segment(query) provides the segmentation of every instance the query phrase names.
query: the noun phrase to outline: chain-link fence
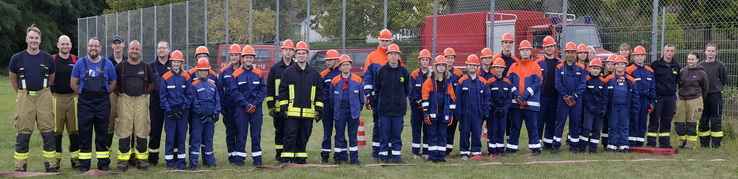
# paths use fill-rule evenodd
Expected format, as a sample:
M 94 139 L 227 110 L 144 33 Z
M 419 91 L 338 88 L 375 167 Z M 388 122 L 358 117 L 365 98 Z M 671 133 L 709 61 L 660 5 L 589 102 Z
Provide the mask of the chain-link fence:
M 409 68 L 413 69 L 419 67 L 416 57 L 420 49 L 428 49 L 439 55 L 446 47 L 453 47 L 459 55 L 454 65 L 461 68 L 467 55 L 479 53 L 482 48 L 489 47 L 496 53 L 504 51 L 499 42 L 503 33 L 512 33 L 516 39 L 511 53 L 516 54 L 517 44 L 523 40 L 530 40 L 536 49 L 540 49 L 542 39 L 549 35 L 554 36 L 561 46 L 569 41 L 594 47 L 598 57 L 605 57 L 611 53 L 619 54 L 620 44 L 627 43 L 633 48 L 640 45 L 646 48 L 652 60 L 659 58 L 664 44 L 675 44 L 677 51 L 675 59 L 682 64 L 686 64 L 686 54 L 691 51 L 703 51 L 704 45 L 710 42 L 717 44 L 720 50 L 717 58 L 727 65 L 729 73 L 728 87 L 738 86 L 738 44 L 734 42 L 738 35 L 738 8 L 732 0 L 697 1 L 681 0 L 659 2 L 655 0 L 497 0 L 286 0 L 264 1 L 242 0 L 195 0 L 182 3 L 152 7 L 79 19 L 77 46 L 82 48 L 90 37 L 105 39 L 105 47 L 112 35 L 122 35 L 126 41 L 137 39 L 143 44 L 143 58 L 147 61 L 155 60 L 156 54 L 155 47 L 158 41 L 169 41 L 172 50 L 182 50 L 186 55 L 186 65 L 194 64 L 194 48 L 205 44 L 210 50 L 212 63 L 220 65 L 227 61 L 227 44 L 253 44 L 257 50 L 256 67 L 267 69 L 280 57 L 278 46 L 279 42 L 286 39 L 309 42 L 311 48 L 310 63 L 320 69 L 326 67 L 321 58 L 327 49 L 337 49 L 353 58 L 358 70 L 362 71 L 366 55 L 378 47 L 377 35 L 379 31 L 386 28 L 394 33 L 394 42 L 402 48 L 402 57 Z M 725 117 L 735 119 L 738 115 L 735 87 L 725 90 Z M 102 54 L 112 54 L 111 48 L 105 48 Z M 534 55 L 542 56 L 542 50 L 534 50 Z M 81 48 L 79 55 L 86 55 L 85 50 Z M 494 16 L 489 13 L 494 8 Z

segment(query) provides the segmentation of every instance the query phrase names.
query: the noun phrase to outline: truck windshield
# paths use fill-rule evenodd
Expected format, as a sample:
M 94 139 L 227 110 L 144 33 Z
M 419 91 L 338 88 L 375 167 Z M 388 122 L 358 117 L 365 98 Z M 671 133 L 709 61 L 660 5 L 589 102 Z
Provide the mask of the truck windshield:
M 567 41 L 571 41 L 577 44 L 585 44 L 597 48 L 601 47 L 600 41 L 597 30 L 595 26 L 583 25 L 571 25 L 566 27 L 569 33 L 565 40 Z M 534 44 L 535 48 L 542 48 L 542 40 L 547 36 L 551 35 L 551 31 L 548 29 L 533 29 L 532 32 L 534 36 Z M 558 33 L 562 33 L 559 25 L 557 28 Z M 557 39 L 559 44 L 564 43 Z

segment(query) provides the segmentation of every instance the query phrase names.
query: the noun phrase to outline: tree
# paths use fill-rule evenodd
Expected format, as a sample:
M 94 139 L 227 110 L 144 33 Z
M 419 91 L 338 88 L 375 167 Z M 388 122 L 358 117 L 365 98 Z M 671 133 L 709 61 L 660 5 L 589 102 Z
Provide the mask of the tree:
M 59 36 L 64 34 L 70 36 L 74 44 L 77 39 L 77 18 L 98 14 L 108 6 L 103 2 L 92 0 L 59 0 L 53 1 L 49 0 L 41 1 L 15 0 L 5 0 L 0 2 L 0 20 L 0 52 L 0 66 L 7 66 L 12 55 L 17 52 L 25 49 L 27 45 L 25 41 L 26 28 L 34 23 L 42 32 L 42 42 L 40 48 L 45 51 L 51 53 L 57 53 L 56 42 Z M 72 52 L 76 52 L 77 47 L 73 47 Z

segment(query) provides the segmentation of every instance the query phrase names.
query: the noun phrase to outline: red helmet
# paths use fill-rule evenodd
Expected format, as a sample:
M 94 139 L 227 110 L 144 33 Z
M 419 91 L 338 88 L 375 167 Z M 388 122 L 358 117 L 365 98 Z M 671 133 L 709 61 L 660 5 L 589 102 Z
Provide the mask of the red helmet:
M 507 33 L 503 34 L 503 35 L 501 39 L 501 42 L 508 41 L 514 41 L 513 35 L 510 33 Z
M 556 42 L 554 38 L 550 36 L 546 36 L 543 40 L 543 47 L 552 46 L 552 45 L 556 45 Z
M 249 45 L 245 45 L 247 46 L 244 46 L 242 52 L 241 50 L 241 55 L 243 56 L 247 55 L 251 55 L 256 56 L 256 55 L 255 51 L 253 47 Z
M 209 51 L 205 46 L 200 46 L 196 48 L 195 53 L 196 56 L 200 54 L 208 54 L 206 55 L 210 56 Z
M 434 63 L 433 65 L 442 64 L 448 65 L 448 63 L 445 57 L 440 55 L 439 55 L 435 58 Z
M 481 50 L 480 56 L 481 58 L 492 57 L 494 56 L 493 51 L 492 53 L 491 49 L 487 48 L 485 48 Z
M 390 31 L 387 29 L 383 29 L 382 31 L 381 29 L 378 39 L 383 40 L 392 40 L 392 35 L 391 31 Z
M 473 54 L 472 54 L 468 56 L 466 62 L 464 62 L 468 65 L 480 65 L 480 61 L 477 55 Z
M 395 44 L 391 44 L 388 48 L 387 52 L 385 53 L 389 53 L 388 54 L 392 52 L 401 53 L 399 46 Z
M 339 59 L 341 56 L 336 50 L 332 49 L 326 52 L 325 59 Z
M 304 50 L 309 51 L 309 49 L 307 43 L 306 43 L 302 41 L 301 41 L 297 43 L 295 51 L 296 49 L 296 51 L 299 50 Z
M 295 48 L 293 41 L 292 41 L 289 39 L 288 39 L 284 41 L 281 47 L 282 49 L 286 48 L 293 49 Z
M 242 49 L 238 44 L 232 44 L 229 48 L 228 54 L 229 52 L 229 54 L 233 53 L 237 53 L 240 54 Z
M 584 44 L 580 44 L 577 46 L 577 50 L 578 54 L 580 52 L 589 52 L 589 51 L 588 47 Z
M 170 56 L 169 60 L 178 61 L 183 61 L 185 60 L 184 56 L 181 51 L 177 50 L 176 50 L 172 52 Z
M 519 46 L 519 50 L 522 49 L 532 49 L 532 46 L 530 42 L 526 40 L 522 40 L 524 41 L 521 41 Z
M 432 58 L 430 51 L 426 49 L 424 49 L 420 51 L 418 57 L 418 59 L 425 58 Z
M 211 66 L 207 58 L 200 58 L 197 63 L 196 66 L 197 70 L 210 70 L 211 68 Z
M 589 66 L 594 66 L 603 67 L 603 64 L 601 60 L 599 59 L 601 58 L 595 58 L 591 60 Z
M 636 46 L 638 47 L 635 47 L 633 51 L 633 55 L 646 55 L 647 53 L 644 47 L 640 46 Z
M 506 67 L 506 63 L 505 63 L 504 59 L 500 58 L 499 58 L 495 59 L 495 60 L 492 65 L 492 67 Z
M 339 65 L 345 62 L 353 63 L 353 62 L 349 56 L 345 54 L 344 54 L 340 56 L 339 63 L 338 63 Z
M 565 44 L 565 51 L 577 51 L 577 46 L 576 44 L 572 42 L 569 42 Z
M 452 48 L 449 47 L 445 49 L 443 53 L 444 53 L 444 57 L 447 56 L 456 56 L 455 50 Z

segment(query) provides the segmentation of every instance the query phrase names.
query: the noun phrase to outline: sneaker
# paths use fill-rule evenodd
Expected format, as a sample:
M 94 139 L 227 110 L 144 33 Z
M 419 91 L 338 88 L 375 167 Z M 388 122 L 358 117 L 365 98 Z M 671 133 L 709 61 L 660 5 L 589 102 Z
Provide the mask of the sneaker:
M 321 155 L 321 163 L 322 163 L 324 164 L 329 162 L 329 155 Z
M 550 154 L 556 154 L 560 153 L 560 149 L 558 148 L 553 148 L 550 150 Z
M 343 160 L 338 159 L 334 159 L 334 165 L 341 165 L 341 161 Z
M 542 152 L 539 150 L 535 150 L 531 152 L 536 155 L 541 155 Z M 501 156 L 503 155 L 505 154 L 501 154 Z
M 423 157 L 419 155 L 413 155 L 413 159 L 416 160 L 424 158 Z
M 462 155 L 461 160 L 466 160 L 464 161 L 469 160 L 469 157 L 467 156 L 463 156 Z
M 99 168 L 99 170 L 109 172 L 110 171 L 109 167 L 106 166 L 106 167 Z
M 88 170 L 89 169 L 79 168 L 79 173 L 86 173 Z
M 118 166 L 117 168 L 117 172 L 121 172 L 122 174 L 122 172 L 126 172 L 128 167 L 126 166 Z
M 627 153 L 625 154 L 629 153 L 629 149 L 624 149 L 620 150 L 620 152 L 625 153 Z
M 54 173 L 58 172 L 58 169 L 55 167 L 51 167 L 45 170 L 47 171 L 45 172 L 50 173 Z
M 148 166 L 139 166 L 141 167 L 136 167 L 139 169 L 143 171 L 148 171 Z
M 192 171 L 193 170 L 198 170 L 198 166 L 194 166 L 194 165 L 190 167 Z
M 428 154 L 424 154 L 423 157 L 425 160 L 429 160 L 430 158 Z

